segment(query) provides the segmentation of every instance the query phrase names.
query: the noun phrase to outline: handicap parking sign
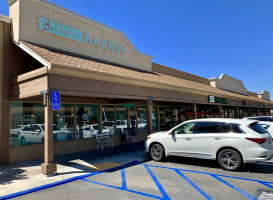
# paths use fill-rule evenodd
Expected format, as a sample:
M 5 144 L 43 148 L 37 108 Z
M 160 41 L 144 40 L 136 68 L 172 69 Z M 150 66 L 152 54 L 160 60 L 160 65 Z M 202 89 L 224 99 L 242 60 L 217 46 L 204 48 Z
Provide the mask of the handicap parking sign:
M 53 110 L 60 110 L 60 92 L 56 91 L 52 91 L 51 94 L 52 109 Z

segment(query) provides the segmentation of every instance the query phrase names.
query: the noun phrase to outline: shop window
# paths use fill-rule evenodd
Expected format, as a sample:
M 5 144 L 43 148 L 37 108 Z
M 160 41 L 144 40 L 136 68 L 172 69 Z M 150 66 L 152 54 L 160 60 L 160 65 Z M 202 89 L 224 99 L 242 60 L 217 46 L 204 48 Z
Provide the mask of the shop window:
M 138 131 L 140 132 L 147 131 L 147 111 L 145 106 L 138 106 Z
M 111 105 L 103 105 L 102 108 L 102 121 L 103 131 L 101 132 L 105 133 L 108 132 L 113 135 L 114 133 L 115 135 L 115 111 L 114 109 L 115 107 Z
M 53 140 L 54 142 L 63 141 L 74 139 L 74 105 L 70 104 L 62 104 L 60 110 L 55 110 L 53 113 Z
M 32 103 L 16 102 L 12 102 L 11 104 L 10 115 L 10 146 L 12 147 L 24 145 L 39 144 L 43 143 L 44 141 L 44 105 L 39 103 Z
M 76 114 L 76 121 L 77 123 L 76 128 L 77 132 L 76 137 L 78 139 L 84 138 L 88 138 L 95 137 L 99 132 L 99 106 L 97 105 L 77 105 Z
M 128 129 L 128 124 L 127 126 L 128 120 L 128 112 L 127 108 L 125 108 L 121 106 L 116 106 L 116 133 L 119 134 L 124 134 Z
M 173 109 L 170 107 L 166 107 L 165 110 L 165 116 L 166 114 L 165 119 L 166 120 L 165 123 L 166 130 L 171 130 L 169 129 L 173 128 Z
M 158 127 L 157 120 L 157 108 L 158 107 L 154 106 L 152 112 L 152 124 L 153 130 L 158 130 L 158 128 L 157 125 Z

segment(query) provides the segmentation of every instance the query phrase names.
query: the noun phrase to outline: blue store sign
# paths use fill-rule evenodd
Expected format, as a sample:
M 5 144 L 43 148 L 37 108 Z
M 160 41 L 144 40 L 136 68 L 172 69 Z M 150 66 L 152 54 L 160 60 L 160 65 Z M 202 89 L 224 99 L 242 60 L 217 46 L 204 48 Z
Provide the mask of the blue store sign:
M 52 106 L 52 110 L 60 110 L 60 101 L 61 103 L 60 98 L 60 92 L 56 91 L 51 91 L 51 98 Z

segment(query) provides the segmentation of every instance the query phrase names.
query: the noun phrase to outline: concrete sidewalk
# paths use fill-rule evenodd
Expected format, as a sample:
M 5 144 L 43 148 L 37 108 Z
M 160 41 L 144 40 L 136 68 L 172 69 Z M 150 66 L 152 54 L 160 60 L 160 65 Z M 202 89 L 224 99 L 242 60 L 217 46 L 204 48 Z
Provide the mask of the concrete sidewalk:
M 65 179 L 90 173 L 104 170 L 115 167 L 135 161 L 143 161 L 148 159 L 147 154 L 144 149 L 144 142 L 139 142 L 117 146 L 113 149 L 112 147 L 107 147 L 103 150 L 93 150 L 65 155 L 58 156 L 54 157 L 54 160 L 57 164 L 57 172 L 51 176 L 47 176 L 41 173 L 41 163 L 43 163 L 42 159 L 20 162 L 7 165 L 0 165 L 0 197 L 6 195 L 22 191 L 47 184 L 57 182 Z

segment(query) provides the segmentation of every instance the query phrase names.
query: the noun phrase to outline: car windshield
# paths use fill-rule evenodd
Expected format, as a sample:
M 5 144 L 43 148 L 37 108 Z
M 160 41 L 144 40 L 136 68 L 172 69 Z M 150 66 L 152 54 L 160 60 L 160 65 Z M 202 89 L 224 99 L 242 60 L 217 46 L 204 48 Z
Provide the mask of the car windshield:
M 260 134 L 265 134 L 269 132 L 259 124 L 256 122 L 251 124 L 250 123 L 249 127 L 256 132 Z

